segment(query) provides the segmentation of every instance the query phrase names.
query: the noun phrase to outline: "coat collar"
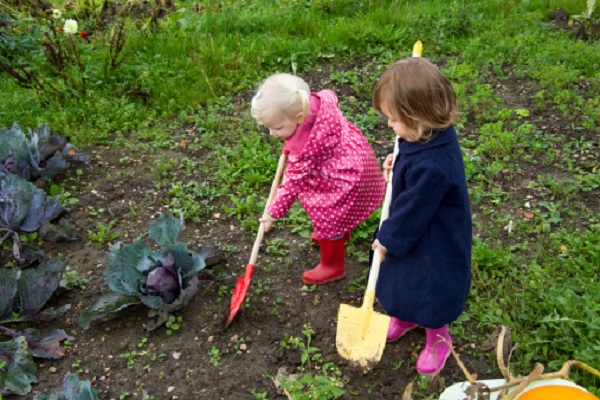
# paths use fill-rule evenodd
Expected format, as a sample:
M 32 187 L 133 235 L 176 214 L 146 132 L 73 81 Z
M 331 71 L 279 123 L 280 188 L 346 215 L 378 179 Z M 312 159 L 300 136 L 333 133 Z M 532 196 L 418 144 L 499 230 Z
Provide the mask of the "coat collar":
M 399 138 L 399 150 L 400 154 L 404 155 L 413 154 L 427 150 L 433 148 L 442 146 L 452 142 L 456 140 L 456 131 L 452 125 L 447 128 L 436 135 L 433 139 L 426 143 L 416 142 L 409 142 L 403 139 Z

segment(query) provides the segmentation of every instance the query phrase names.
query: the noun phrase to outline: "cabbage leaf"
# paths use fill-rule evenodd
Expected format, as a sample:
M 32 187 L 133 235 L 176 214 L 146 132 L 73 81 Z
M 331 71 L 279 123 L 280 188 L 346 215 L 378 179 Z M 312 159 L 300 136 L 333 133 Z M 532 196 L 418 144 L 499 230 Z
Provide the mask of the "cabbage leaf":
M 33 360 L 32 353 L 28 346 L 25 336 L 19 336 L 14 341 L 4 342 L 0 342 L 0 395 L 14 394 L 23 395 L 29 393 L 32 389 L 31 383 L 37 383 L 38 379 L 37 374 L 37 366 Z
M 12 236 L 13 240 L 13 255 L 20 264 L 31 264 L 32 260 L 28 260 L 20 253 L 23 247 L 19 238 L 19 233 L 29 233 L 37 231 L 44 222 L 49 222 L 55 219 L 64 211 L 64 207 L 59 203 L 58 199 L 49 196 L 42 190 L 38 188 L 33 184 L 13 174 L 8 174 L 0 183 L 0 236 L 0 243 Z
M 17 268 L 7 269 L 0 269 L 0 323 L 37 320 L 47 320 L 53 313 L 40 312 L 60 284 L 66 265 L 56 260 L 42 263 L 35 268 L 21 270 Z M 54 315 L 62 313 L 68 309 L 69 305 L 63 307 Z
M 68 373 L 63 380 L 63 391 L 60 393 L 52 393 L 46 392 L 36 395 L 33 400 L 98 400 L 98 395 L 96 390 L 91 387 L 90 381 L 80 381 L 76 373 Z
M 36 130 L 32 131 L 28 129 L 27 133 L 23 132 L 15 121 L 11 129 L 0 129 L 0 179 L 6 174 L 11 173 L 29 181 L 34 181 L 40 178 L 50 178 L 64 170 L 70 165 L 70 161 L 88 162 L 88 157 L 73 151 L 71 145 L 67 143 L 65 138 L 57 134 L 51 134 L 49 125 L 40 124 Z

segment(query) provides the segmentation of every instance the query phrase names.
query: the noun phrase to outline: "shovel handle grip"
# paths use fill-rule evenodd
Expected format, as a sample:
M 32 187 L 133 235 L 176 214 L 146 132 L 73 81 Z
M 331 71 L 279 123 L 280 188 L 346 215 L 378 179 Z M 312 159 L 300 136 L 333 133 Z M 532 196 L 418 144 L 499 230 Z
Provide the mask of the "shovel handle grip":
M 286 155 L 283 151 L 280 156 L 276 173 L 273 181 L 271 187 L 268 199 L 266 203 L 264 213 L 272 201 L 275 195 L 283 174 L 285 164 L 286 160 Z M 265 228 L 264 223 L 260 223 L 259 229 L 253 246 L 249 262 L 249 264 L 255 265 L 260 247 L 265 232 Z
M 367 287 L 367 291 L 374 291 L 375 289 L 380 269 L 381 259 L 379 251 L 374 251 L 368 282 Z M 389 217 L 389 210 L 391 202 L 392 190 L 393 168 L 389 175 L 386 187 L 386 191 L 382 208 L 379 226 L 381 227 L 382 223 Z M 392 163 L 392 167 L 394 166 L 399 150 L 399 143 L 396 138 L 394 149 L 394 155 Z

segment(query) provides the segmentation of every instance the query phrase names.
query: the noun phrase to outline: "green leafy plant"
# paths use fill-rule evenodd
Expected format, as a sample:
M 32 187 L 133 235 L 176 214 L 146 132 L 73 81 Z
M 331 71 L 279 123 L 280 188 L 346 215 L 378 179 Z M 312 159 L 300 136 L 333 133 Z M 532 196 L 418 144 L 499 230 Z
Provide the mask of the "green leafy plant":
M 40 124 L 36 129 L 23 131 L 15 121 L 10 129 L 0 129 L 0 181 L 9 172 L 28 181 L 35 181 L 41 178 L 47 179 L 52 177 L 68 168 L 73 161 L 88 162 L 87 156 L 74 150 L 63 136 L 56 134 L 52 134 L 48 124 Z
M 73 290 L 85 291 L 90 280 L 86 278 L 79 275 L 78 271 L 74 269 L 67 265 L 64 272 L 64 276 L 61 282 L 61 286 L 68 288 L 67 289 Z
M 18 268 L 0 269 L 0 306 L 0 323 L 45 319 L 61 315 L 70 308 L 69 304 L 56 309 L 52 308 L 42 309 L 58 287 L 66 267 L 60 261 L 47 261 L 36 267 L 23 270 Z
M 36 261 L 43 260 L 43 255 L 35 254 L 36 249 L 23 248 L 19 234 L 27 234 L 37 231 L 43 223 L 47 223 L 57 218 L 64 210 L 57 199 L 47 196 L 45 192 L 32 184 L 15 175 L 9 174 L 0 183 L 0 231 L 6 232 L 0 240 L 0 244 L 12 235 L 13 243 L 13 256 L 21 264 L 29 265 Z
M 201 255 L 188 250 L 186 245 L 181 242 L 181 235 L 184 225 L 183 218 L 178 219 L 170 214 L 164 214 L 150 224 L 149 237 L 161 246 L 161 250 L 155 252 L 140 238 L 135 238 L 132 244 L 125 245 L 119 242 L 110 247 L 105 259 L 109 265 L 104 272 L 104 277 L 110 288 L 86 311 L 80 316 L 80 324 L 87 329 L 95 321 L 112 319 L 124 308 L 142 304 L 154 310 L 154 314 L 157 318 L 147 326 L 147 330 L 153 330 L 167 322 L 169 318 L 169 314 L 186 306 L 199 289 L 201 283 L 196 275 L 205 267 L 204 259 L 212 254 L 209 248 L 202 249 Z
M 221 363 L 221 355 L 219 349 L 215 347 L 212 347 L 209 353 L 210 357 L 210 363 L 213 367 L 218 368 L 220 367 Z
M 113 241 L 120 236 L 119 232 L 113 232 L 111 231 L 116 222 L 115 220 L 111 220 L 106 226 L 102 223 L 98 223 L 96 232 L 88 229 L 87 235 L 90 240 L 90 244 L 95 244 L 98 249 L 102 249 L 105 245 Z
M 167 328 L 166 332 L 167 336 L 173 335 L 172 334 L 176 331 L 178 331 L 181 327 L 183 322 L 183 318 L 180 316 L 174 317 L 176 316 L 170 315 L 168 319 L 165 324 L 166 328 Z
M 291 336 L 286 334 L 280 344 L 281 347 L 288 349 L 299 349 L 301 353 L 301 364 L 300 371 L 309 370 L 302 375 L 279 375 L 282 386 L 290 395 L 293 399 L 316 399 L 325 400 L 338 398 L 344 395 L 343 383 L 341 379 L 342 374 L 341 369 L 331 362 L 324 362 L 318 348 L 311 346 L 312 338 L 314 331 L 309 324 L 305 324 L 302 331 L 306 339 Z M 311 367 L 311 362 L 315 363 L 314 370 L 321 373 L 313 373 Z
M 60 342 L 66 339 L 73 339 L 61 330 L 56 330 L 43 334 L 35 329 L 27 329 L 23 331 L 16 331 L 0 326 L 0 335 L 12 337 L 13 341 L 0 342 L 0 394 L 18 394 L 23 395 L 29 393 L 32 389 L 31 384 L 37 382 L 37 366 L 32 358 L 59 359 L 65 354 L 65 349 L 60 346 Z
M 3 17 L 3 24 L 8 28 L 4 34 L 8 40 L 0 42 L 0 59 L 0 67 L 15 83 L 23 88 L 33 90 L 46 101 L 50 101 L 52 97 L 63 100 L 69 97 L 85 97 L 88 93 L 91 73 L 99 74 L 102 70 L 96 66 L 91 68 L 86 64 L 95 58 L 90 54 L 100 50 L 90 44 L 89 33 L 80 29 L 78 22 L 72 19 L 65 19 L 61 16 L 54 18 L 43 19 L 39 22 L 31 19 L 11 18 Z M 108 51 L 104 59 L 104 80 L 108 80 L 110 73 L 120 66 L 127 56 L 123 50 L 127 40 L 124 30 L 124 19 L 114 27 L 107 43 Z M 6 50 L 7 43 L 13 50 L 8 57 Z M 59 29 L 56 24 L 64 24 Z M 102 80 L 95 80 L 97 85 Z

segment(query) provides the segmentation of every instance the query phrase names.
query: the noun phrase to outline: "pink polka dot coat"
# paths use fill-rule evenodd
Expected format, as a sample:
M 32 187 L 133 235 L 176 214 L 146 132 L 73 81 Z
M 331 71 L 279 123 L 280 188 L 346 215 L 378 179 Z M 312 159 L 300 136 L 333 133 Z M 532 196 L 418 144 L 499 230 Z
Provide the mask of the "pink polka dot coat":
M 385 181 L 373 150 L 365 137 L 356 126 L 346 119 L 338 107 L 338 100 L 336 94 L 328 89 L 311 95 L 311 113 L 297 129 L 295 133 L 285 141 L 284 150 L 288 157 L 282 183 L 278 188 L 276 194 L 267 211 L 273 218 L 281 218 L 286 215 L 295 200 L 299 199 L 311 220 L 316 236 L 321 239 L 330 239 L 342 235 L 356 227 L 381 205 L 385 190 Z

